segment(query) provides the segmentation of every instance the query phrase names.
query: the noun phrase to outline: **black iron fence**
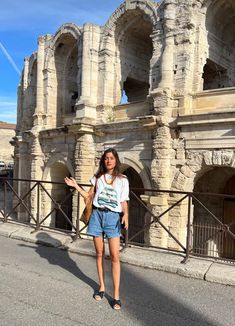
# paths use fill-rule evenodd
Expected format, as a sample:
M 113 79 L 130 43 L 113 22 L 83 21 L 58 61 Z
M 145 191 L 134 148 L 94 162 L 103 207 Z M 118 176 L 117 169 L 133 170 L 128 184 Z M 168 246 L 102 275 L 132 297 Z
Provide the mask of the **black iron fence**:
M 195 255 L 235 262 L 235 196 L 222 194 L 202 193 L 149 189 L 134 189 L 130 189 L 129 216 L 130 222 L 129 230 L 124 230 L 122 235 L 124 247 L 131 245 L 160 248 L 166 250 L 171 250 L 185 253 L 184 264 L 191 255 Z M 41 228 L 47 228 L 56 229 L 71 233 L 74 239 L 87 235 L 86 228 L 79 220 L 80 214 L 84 205 L 79 194 L 65 185 L 64 183 L 32 180 L 0 178 L 0 219 L 5 222 L 12 221 L 29 224 L 37 231 Z M 90 186 L 84 183 L 84 189 Z

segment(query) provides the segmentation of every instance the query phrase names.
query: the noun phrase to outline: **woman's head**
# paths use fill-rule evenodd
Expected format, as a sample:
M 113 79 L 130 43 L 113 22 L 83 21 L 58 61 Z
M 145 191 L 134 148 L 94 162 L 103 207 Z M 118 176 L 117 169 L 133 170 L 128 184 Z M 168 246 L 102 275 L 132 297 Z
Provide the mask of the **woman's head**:
M 110 172 L 112 173 L 112 175 L 116 176 L 120 174 L 120 165 L 121 165 L 117 151 L 113 148 L 108 148 L 110 149 L 105 150 L 100 160 L 99 167 L 99 169 L 97 173 L 97 177 L 98 177 L 105 173 Z

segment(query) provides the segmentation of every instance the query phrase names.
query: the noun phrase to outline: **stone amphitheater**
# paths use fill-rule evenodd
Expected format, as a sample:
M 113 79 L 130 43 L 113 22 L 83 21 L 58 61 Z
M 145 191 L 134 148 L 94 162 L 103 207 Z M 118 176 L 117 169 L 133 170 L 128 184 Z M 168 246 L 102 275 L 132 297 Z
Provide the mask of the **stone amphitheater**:
M 38 37 L 38 49 L 25 62 L 18 93 L 18 115 L 16 135 L 14 139 L 15 177 L 48 181 L 62 181 L 67 174 L 73 176 L 81 183 L 88 183 L 95 170 L 103 150 L 113 146 L 118 151 L 122 162 L 122 170 L 129 178 L 131 187 L 218 193 L 235 194 L 235 13 L 235 0 L 165 0 L 158 2 L 147 0 L 126 0 L 112 13 L 104 26 L 98 26 L 90 23 L 81 26 L 71 23 L 62 25 L 54 35 L 47 35 Z M 183 244 L 186 240 L 187 216 L 187 203 L 183 202 L 163 217 L 162 222 Z M 141 190 L 142 199 L 156 215 L 163 211 L 178 201 L 178 196 Z M 174 249 L 175 243 L 159 225 L 153 223 L 145 232 L 140 242 Z M 208 208 L 225 223 L 231 222 L 231 211 L 235 211 L 235 201 L 208 197 L 206 201 Z M 130 234 L 141 229 L 150 218 L 136 202 L 130 210 Z M 212 223 L 207 213 L 195 205 L 191 218 L 192 223 Z M 59 202 L 64 197 L 67 190 L 62 184 L 49 188 Z M 77 214 L 76 198 L 72 198 L 71 220 L 75 221 Z M 51 225 L 56 225 L 58 216 L 54 213 L 47 222 Z M 42 214 L 52 205 L 42 200 Z

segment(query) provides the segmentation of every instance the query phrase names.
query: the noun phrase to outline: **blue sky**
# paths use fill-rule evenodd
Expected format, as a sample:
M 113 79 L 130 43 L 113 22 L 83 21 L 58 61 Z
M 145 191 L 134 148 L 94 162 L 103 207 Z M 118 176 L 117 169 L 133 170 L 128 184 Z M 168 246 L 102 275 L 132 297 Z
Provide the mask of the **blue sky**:
M 18 71 L 23 69 L 24 57 L 29 56 L 37 49 L 37 38 L 39 35 L 54 34 L 63 23 L 71 22 L 81 26 L 86 22 L 90 22 L 103 25 L 112 13 L 123 1 L 121 0 L 23 0 L 10 0 L 1 2 L 0 29 L 0 121 L 16 123 L 16 116 L 17 88 L 20 78 Z

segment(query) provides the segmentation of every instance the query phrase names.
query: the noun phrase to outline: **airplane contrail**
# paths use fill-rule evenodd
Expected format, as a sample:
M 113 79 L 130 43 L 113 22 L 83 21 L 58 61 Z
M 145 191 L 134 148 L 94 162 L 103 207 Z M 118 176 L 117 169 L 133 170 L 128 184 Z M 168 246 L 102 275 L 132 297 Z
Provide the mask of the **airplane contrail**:
M 19 75 L 21 75 L 21 73 L 14 61 L 10 55 L 7 51 L 6 49 L 0 41 L 0 47 L 2 51 L 5 55 L 12 66 Z

